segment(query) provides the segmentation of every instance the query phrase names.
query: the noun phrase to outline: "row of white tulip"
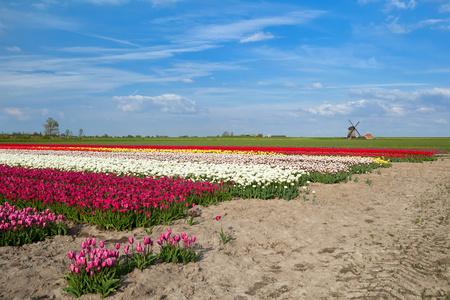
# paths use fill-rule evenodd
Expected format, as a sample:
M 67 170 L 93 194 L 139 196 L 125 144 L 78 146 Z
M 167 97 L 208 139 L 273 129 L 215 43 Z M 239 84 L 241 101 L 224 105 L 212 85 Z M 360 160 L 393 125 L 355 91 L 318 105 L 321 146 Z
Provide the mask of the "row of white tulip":
M 253 165 L 263 165 L 271 167 L 279 167 L 283 169 L 289 169 L 302 170 L 308 172 L 330 173 L 333 174 L 340 172 L 348 172 L 349 168 L 354 165 L 371 164 L 375 162 L 374 158 L 365 157 L 347 156 L 317 156 L 295 155 L 263 155 L 241 154 L 208 153 L 170 152 L 129 152 L 125 153 L 119 152 L 98 152 L 76 151 L 27 150 L 13 150 L 3 149 L 0 153 L 42 155 L 50 155 L 80 157 L 91 157 L 140 160 L 173 161 L 180 163 L 196 163 L 213 164 L 217 165 L 224 164 Z
M 234 181 L 236 184 L 244 186 L 253 185 L 266 185 L 274 183 L 285 184 L 297 184 L 307 172 L 300 169 L 285 168 L 278 166 L 272 166 L 260 164 L 254 165 L 250 165 L 231 163 L 216 164 L 203 162 L 182 162 L 171 160 L 166 161 L 150 159 L 140 159 L 104 157 L 97 157 L 92 154 L 86 157 L 80 156 L 75 156 L 73 152 L 68 153 L 71 155 L 54 155 L 47 153 L 47 155 L 4 153 L 0 153 L 0 164 L 11 166 L 18 166 L 32 168 L 49 168 L 63 170 L 82 171 L 98 173 L 111 173 L 120 175 L 124 175 L 168 177 L 175 177 L 190 178 L 194 180 L 203 180 L 211 182 L 218 182 L 223 181 L 227 182 Z

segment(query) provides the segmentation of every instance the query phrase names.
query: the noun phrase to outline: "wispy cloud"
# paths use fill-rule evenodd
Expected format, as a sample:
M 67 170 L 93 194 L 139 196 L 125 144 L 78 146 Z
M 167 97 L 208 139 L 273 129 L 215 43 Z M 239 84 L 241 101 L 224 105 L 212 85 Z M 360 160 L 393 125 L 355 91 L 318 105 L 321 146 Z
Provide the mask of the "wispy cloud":
M 414 24 L 401 24 L 397 23 L 399 19 L 399 17 L 395 18 L 391 16 L 386 19 L 391 22 L 384 25 L 393 33 L 400 34 L 404 34 L 409 33 L 415 30 L 428 27 L 432 27 L 434 25 L 441 24 L 450 23 L 450 19 L 428 19 L 420 21 Z
M 129 2 L 128 0 L 78 0 L 78 1 L 90 3 L 97 5 L 118 5 L 123 4 Z
M 273 39 L 274 37 L 272 34 L 268 33 L 260 32 L 258 32 L 248 37 L 244 38 L 239 41 L 240 43 L 255 42 L 269 39 Z
M 78 23 L 72 19 L 67 17 L 62 17 L 49 14 L 43 11 L 22 11 L 5 8 L 0 8 L 0 19 L 1 19 L 10 24 L 14 24 L 14 28 L 30 28 L 37 29 L 35 28 L 52 29 L 69 31 L 73 32 L 80 31 L 82 26 Z M 12 27 L 7 28 L 11 29 Z
M 6 107 L 2 109 L 2 112 L 6 115 L 16 120 L 21 121 L 28 121 L 30 120 L 38 115 L 42 116 L 48 113 L 48 109 L 35 109 L 28 107 Z
M 315 82 L 315 83 L 310 84 L 305 87 L 308 89 L 322 89 L 324 88 L 323 84 L 319 82 Z
M 248 38 L 248 35 L 256 31 L 259 32 L 269 27 L 288 25 L 297 25 L 304 24 L 323 15 L 326 11 L 314 10 L 307 10 L 303 11 L 297 11 L 281 16 L 267 17 L 244 20 L 226 24 L 214 25 L 206 25 L 193 29 L 190 34 L 186 35 L 191 39 L 209 41 L 218 41 L 241 40 Z
M 358 4 L 363 5 L 364 5 L 371 2 L 377 2 L 380 0 L 358 0 Z
M 388 11 L 394 9 L 414 9 L 416 5 L 416 1 L 414 0 L 405 1 L 395 0 L 387 0 L 386 6 L 386 10 Z
M 13 52 L 22 52 L 22 49 L 20 47 L 14 46 L 12 47 L 5 47 L 6 50 Z
M 446 4 L 441 5 L 439 9 L 440 12 L 443 13 L 450 12 L 450 3 L 446 3 Z
M 119 102 L 117 108 L 125 112 L 139 112 L 157 110 L 162 113 L 189 114 L 196 113 L 197 111 L 196 103 L 188 98 L 179 95 L 171 94 L 164 94 L 159 96 L 154 97 L 148 96 L 135 95 L 125 96 L 116 96 L 112 99 Z

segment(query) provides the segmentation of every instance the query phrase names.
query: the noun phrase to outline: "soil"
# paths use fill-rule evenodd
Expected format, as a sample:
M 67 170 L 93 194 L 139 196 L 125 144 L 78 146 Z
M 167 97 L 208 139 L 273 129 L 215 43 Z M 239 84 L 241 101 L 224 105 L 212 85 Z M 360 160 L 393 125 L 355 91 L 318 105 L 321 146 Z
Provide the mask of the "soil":
M 199 223 L 190 227 L 184 220 L 175 221 L 170 226 L 175 234 L 183 232 L 197 237 L 197 249 L 201 254 L 201 260 L 186 265 L 159 263 L 141 271 L 137 269 L 122 278 L 119 290 L 111 295 L 107 299 L 381 299 L 450 299 L 450 224 L 450 157 L 445 157 L 433 162 L 415 163 L 394 163 L 392 167 L 367 174 L 353 175 L 351 181 L 330 185 L 313 183 L 309 194 L 304 193 L 289 202 L 284 200 L 238 199 L 208 207 L 196 206 L 200 215 L 195 220 Z M 75 299 L 61 289 L 68 285 L 62 277 L 69 269 L 68 251 L 79 250 L 81 242 L 89 235 L 103 241 L 111 249 L 115 242 L 125 242 L 130 235 L 141 241 L 148 235 L 142 228 L 123 232 L 101 230 L 91 225 L 71 224 L 68 236 L 55 236 L 44 241 L 19 247 L 0 247 L 0 299 Z M 223 246 L 219 235 L 221 227 L 233 238 Z M 155 240 L 169 226 L 156 226 L 150 236 Z M 101 299 L 99 294 L 88 294 L 79 299 Z M 215 220 L 216 215 L 223 217 L 219 222 Z

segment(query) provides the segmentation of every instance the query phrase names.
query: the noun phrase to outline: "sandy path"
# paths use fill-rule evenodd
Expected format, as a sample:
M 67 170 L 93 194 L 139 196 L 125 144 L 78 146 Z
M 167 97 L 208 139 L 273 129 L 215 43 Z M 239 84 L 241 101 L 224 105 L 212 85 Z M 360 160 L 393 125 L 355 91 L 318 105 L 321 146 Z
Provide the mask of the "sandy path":
M 311 188 L 315 191 L 315 203 L 311 194 L 290 201 L 280 200 L 239 199 L 206 208 L 200 207 L 201 216 L 196 219 L 200 223 L 191 227 L 182 220 L 174 222 L 171 227 L 175 233 L 185 232 L 197 236 L 197 244 L 201 246 L 202 258 L 199 262 L 186 265 L 158 264 L 141 271 L 137 270 L 124 277 L 119 291 L 108 298 L 113 299 L 353 299 L 397 298 L 402 299 L 444 299 L 450 295 L 450 224 L 450 158 L 430 163 L 394 163 L 393 167 L 369 174 L 354 176 L 352 181 L 333 185 L 312 184 Z M 61 278 L 68 269 L 67 251 L 79 249 L 79 243 L 89 235 L 104 240 L 110 248 L 115 241 L 123 241 L 132 234 L 141 241 L 146 234 L 141 228 L 130 232 L 101 231 L 92 226 L 80 225 L 71 228 L 71 235 L 54 237 L 46 241 L 20 247 L 0 247 L 0 299 L 75 299 L 60 289 L 67 283 Z M 222 246 L 219 236 L 220 226 L 234 238 L 228 243 Z M 152 238 L 156 239 L 159 234 L 166 230 L 167 226 L 154 227 Z M 85 295 L 80 299 L 100 299 L 100 295 Z M 213 219 L 218 215 L 222 216 L 220 223 Z

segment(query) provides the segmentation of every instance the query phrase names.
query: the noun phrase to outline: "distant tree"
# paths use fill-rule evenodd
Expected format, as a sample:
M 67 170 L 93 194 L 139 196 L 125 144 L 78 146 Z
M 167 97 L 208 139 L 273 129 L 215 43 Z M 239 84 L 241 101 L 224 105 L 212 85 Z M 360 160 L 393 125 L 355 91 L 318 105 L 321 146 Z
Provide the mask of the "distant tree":
M 226 131 L 222 133 L 222 137 L 226 137 L 230 136 L 229 132 L 227 131 Z
M 83 129 L 79 129 L 78 138 L 81 139 L 83 138 L 84 133 Z
M 68 138 L 72 137 L 73 134 L 72 131 L 71 131 L 68 129 L 66 129 L 65 134 L 64 134 L 66 138 Z
M 59 125 L 57 121 L 50 117 L 50 118 L 47 119 L 45 124 L 43 124 L 44 128 L 44 134 L 47 136 L 52 137 L 56 137 L 59 133 Z

